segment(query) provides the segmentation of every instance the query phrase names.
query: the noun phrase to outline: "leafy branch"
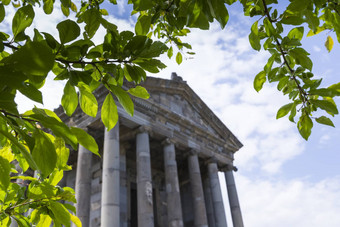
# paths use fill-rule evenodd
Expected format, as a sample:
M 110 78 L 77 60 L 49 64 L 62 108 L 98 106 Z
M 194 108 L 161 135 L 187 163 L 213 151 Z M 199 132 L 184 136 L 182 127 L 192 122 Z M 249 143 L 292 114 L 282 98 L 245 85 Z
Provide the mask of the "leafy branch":
M 60 201 L 65 199 L 61 196 L 57 195 L 56 196 L 46 197 L 48 198 L 43 198 L 35 200 L 33 200 L 17 204 L 16 204 L 12 206 L 7 207 L 5 210 L 1 211 L 0 212 L 0 216 L 4 214 L 11 215 L 13 215 L 13 210 L 17 208 L 29 205 L 43 203 L 53 201 Z
M 308 95 L 306 91 L 301 87 L 300 83 L 296 77 L 295 75 L 295 71 L 291 68 L 288 62 L 286 57 L 286 53 L 283 49 L 281 43 L 278 38 L 274 35 L 273 36 L 279 51 L 283 59 L 284 63 L 284 64 L 288 69 L 291 75 L 291 78 L 295 83 L 299 91 L 300 95 L 300 97 L 302 97 L 303 106 L 308 105 L 309 103 Z M 264 9 L 264 12 L 269 21 L 272 25 L 275 23 L 272 19 L 269 13 L 269 11 L 265 0 L 262 0 L 263 5 Z

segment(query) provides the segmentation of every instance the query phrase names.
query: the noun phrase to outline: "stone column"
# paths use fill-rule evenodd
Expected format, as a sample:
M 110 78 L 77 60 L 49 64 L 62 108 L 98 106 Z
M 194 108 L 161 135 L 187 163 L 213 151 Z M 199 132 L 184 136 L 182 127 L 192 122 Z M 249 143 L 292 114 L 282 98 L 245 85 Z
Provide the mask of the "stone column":
M 223 201 L 220 184 L 219 181 L 217 164 L 215 160 L 210 160 L 208 164 L 208 171 L 210 182 L 211 191 L 215 217 L 216 224 L 214 225 L 217 227 L 227 227 L 226 217 L 225 212 Z
M 120 147 L 120 227 L 127 227 L 128 225 L 128 183 L 126 167 L 126 159 L 127 145 Z
M 145 128 L 141 127 L 136 137 L 136 150 L 137 172 L 137 199 L 138 227 L 147 227 L 154 226 L 153 203 L 153 197 L 151 169 L 150 156 L 149 135 Z
M 207 220 L 205 203 L 201 176 L 199 163 L 198 159 L 197 152 L 192 150 L 189 155 L 188 160 L 189 173 L 190 177 L 190 181 L 192 192 L 193 203 L 194 215 L 194 226 L 197 227 L 208 227 Z
M 91 187 L 92 173 L 91 169 L 92 159 L 92 153 L 81 145 L 79 145 L 78 154 L 77 164 L 76 177 L 75 192 L 77 203 L 75 204 L 77 217 L 81 220 L 83 227 L 90 227 L 90 219 L 89 221 L 90 213 L 90 207 Z
M 215 227 L 215 221 L 214 210 L 212 200 L 211 189 L 210 184 L 210 180 L 208 176 L 206 176 L 203 181 L 203 185 L 205 201 L 207 213 L 207 215 L 209 227 Z
M 105 130 L 103 157 L 102 187 L 101 212 L 101 227 L 108 227 L 112 226 L 119 227 L 120 221 L 120 198 L 119 200 L 120 192 L 120 164 L 119 133 L 119 123 L 117 123 L 115 127 L 109 131 Z
M 165 175 L 165 179 L 167 198 L 167 207 L 168 227 L 183 227 L 183 222 L 181 204 L 179 185 L 177 167 L 175 148 L 174 144 L 167 138 L 163 143 L 164 161 Z
M 11 219 L 11 223 L 9 227 L 18 227 L 18 223 L 16 221 L 12 216 Z
M 240 206 L 237 193 L 235 181 L 234 182 L 233 170 L 237 170 L 236 167 L 233 167 L 228 165 L 225 171 L 225 176 L 227 187 L 229 201 L 232 218 L 233 224 L 234 227 L 243 227 L 243 221 Z

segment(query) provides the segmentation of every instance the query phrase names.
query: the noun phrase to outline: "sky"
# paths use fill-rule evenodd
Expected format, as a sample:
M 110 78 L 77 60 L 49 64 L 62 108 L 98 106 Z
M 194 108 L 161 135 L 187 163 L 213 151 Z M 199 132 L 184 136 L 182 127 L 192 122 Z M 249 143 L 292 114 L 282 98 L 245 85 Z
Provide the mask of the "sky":
M 157 74 L 149 74 L 153 76 L 169 79 L 172 72 L 177 72 L 202 99 L 244 145 L 235 155 L 235 165 L 240 170 L 234 174 L 245 226 L 250 227 L 288 227 L 318 227 L 322 226 L 333 227 L 340 227 L 340 148 L 340 119 L 337 115 L 333 120 L 336 128 L 315 124 L 310 140 L 305 141 L 299 134 L 295 124 L 291 123 L 287 118 L 275 119 L 277 110 L 283 105 L 289 102 L 287 98 L 277 91 L 276 84 L 265 84 L 263 89 L 258 93 L 253 89 L 253 80 L 255 76 L 264 66 L 268 57 L 268 53 L 252 51 L 248 41 L 248 36 L 252 22 L 244 17 L 240 7 L 236 6 L 229 10 L 230 20 L 225 30 L 221 30 L 218 24 L 214 23 L 209 31 L 194 30 L 184 39 L 191 44 L 196 55 L 186 56 L 180 67 L 175 63 L 175 59 L 169 59 L 165 56 L 160 59 L 169 67 Z M 317 37 L 304 37 L 303 43 L 314 63 L 313 70 L 315 74 L 324 78 L 323 85 L 339 82 L 340 74 L 336 67 L 340 58 L 340 48 L 339 43 L 335 42 L 333 50 L 329 54 L 324 46 L 328 33 L 322 33 Z M 120 30 L 133 30 L 134 18 L 128 17 L 129 11 L 125 2 L 118 0 L 118 5 L 108 12 L 115 14 L 108 16 L 110 20 L 118 25 Z M 44 96 L 44 107 L 52 109 L 59 105 L 64 84 L 60 82 L 52 82 L 49 78 L 46 86 L 42 89 Z M 60 11 L 55 11 L 52 17 L 45 17 L 39 9 L 33 26 L 38 27 L 40 31 L 47 31 L 57 36 L 56 23 L 64 18 Z M 224 179 L 221 175 L 221 184 L 224 196 L 228 223 L 232 227 L 225 187 Z M 28 109 L 31 105 L 23 97 L 19 97 L 17 101 L 21 110 Z M 0 30 L 9 25 L 11 16 L 6 16 L 5 23 L 0 24 Z M 102 34 L 100 30 L 94 39 L 98 41 L 102 39 Z M 337 104 L 340 105 L 340 100 L 336 99 Z

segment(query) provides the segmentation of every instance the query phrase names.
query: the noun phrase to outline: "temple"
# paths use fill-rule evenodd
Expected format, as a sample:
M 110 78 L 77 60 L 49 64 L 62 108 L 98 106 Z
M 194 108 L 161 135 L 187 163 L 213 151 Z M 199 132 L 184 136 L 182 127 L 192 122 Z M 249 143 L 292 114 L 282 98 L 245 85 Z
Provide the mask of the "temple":
M 75 188 L 77 201 L 77 215 L 81 220 L 84 227 L 154 227 L 180 227 L 184 226 L 193 227 L 226 227 L 227 223 L 218 174 L 220 171 L 225 174 L 232 221 L 234 227 L 244 227 L 233 174 L 236 169 L 233 164 L 234 158 L 234 153 L 242 147 L 241 143 L 207 106 L 193 91 L 182 78 L 173 73 L 170 80 L 148 77 L 142 84 L 148 91 L 151 97 L 146 100 L 132 97 L 135 107 L 133 118 L 127 114 L 117 101 L 119 121 L 112 130 L 107 131 L 100 119 L 100 110 L 95 119 L 78 110 L 69 118 L 60 107 L 56 112 L 63 121 L 70 125 L 79 127 L 84 129 L 94 137 L 99 145 L 102 158 L 97 157 L 80 145 L 77 153 L 73 152 L 68 163 L 73 164 L 73 170 L 65 173 L 62 184 Z M 100 108 L 108 92 L 104 86 L 95 92 Z M 126 84 L 126 89 L 133 84 Z

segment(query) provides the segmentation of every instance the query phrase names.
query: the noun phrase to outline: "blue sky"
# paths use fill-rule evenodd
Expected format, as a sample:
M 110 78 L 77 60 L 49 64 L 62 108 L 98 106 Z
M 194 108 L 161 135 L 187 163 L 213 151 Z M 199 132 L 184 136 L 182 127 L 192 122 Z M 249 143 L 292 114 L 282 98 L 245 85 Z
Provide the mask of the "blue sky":
M 171 72 L 177 72 L 207 104 L 236 136 L 240 139 L 244 146 L 235 156 L 235 164 L 239 170 L 235 175 L 245 225 L 249 227 L 264 227 L 268 226 L 283 227 L 289 226 L 310 227 L 324 226 L 331 227 L 340 227 L 340 148 L 340 119 L 337 115 L 333 120 L 337 128 L 329 127 L 315 124 L 312 135 L 307 143 L 299 135 L 295 124 L 290 123 L 286 118 L 275 120 L 276 112 L 280 107 L 288 102 L 287 98 L 281 95 L 276 89 L 276 84 L 266 84 L 259 94 L 252 87 L 254 76 L 262 69 L 268 56 L 265 52 L 257 52 L 252 50 L 248 42 L 248 34 L 252 23 L 248 18 L 244 18 L 239 7 L 233 7 L 230 11 L 231 19 L 225 30 L 221 31 L 218 24 L 213 24 L 209 31 L 193 30 L 185 40 L 191 43 L 196 54 L 193 59 L 187 59 L 179 66 L 172 60 L 162 57 L 168 67 L 157 75 L 149 75 L 170 79 Z M 331 83 L 339 82 L 340 74 L 337 68 L 340 58 L 339 45 L 336 41 L 332 53 L 328 53 L 324 47 L 324 43 L 328 34 L 321 33 L 318 37 L 304 38 L 304 46 L 310 53 L 314 63 L 313 72 L 323 77 L 325 86 Z M 63 83 L 59 82 L 49 83 L 43 88 L 45 108 L 55 108 L 60 101 Z M 119 6 L 108 11 L 116 13 L 108 18 L 118 24 L 120 30 L 133 30 L 133 19 L 127 17 L 126 3 L 118 0 Z M 44 16 L 42 12 L 38 12 L 37 18 L 42 18 L 33 23 L 43 31 L 50 31 L 56 35 L 55 23 L 65 18 L 59 12 L 55 12 L 53 18 Z M 18 99 L 21 110 L 30 107 L 22 97 Z M 227 201 L 225 199 L 229 226 L 231 225 Z M 99 32 L 94 39 L 99 40 L 103 38 Z M 7 23 L 0 26 L 8 26 L 10 16 L 7 16 Z M 340 104 L 339 99 L 336 99 L 337 104 Z

